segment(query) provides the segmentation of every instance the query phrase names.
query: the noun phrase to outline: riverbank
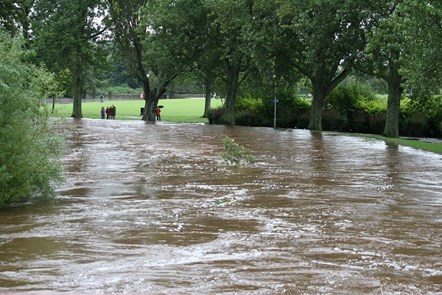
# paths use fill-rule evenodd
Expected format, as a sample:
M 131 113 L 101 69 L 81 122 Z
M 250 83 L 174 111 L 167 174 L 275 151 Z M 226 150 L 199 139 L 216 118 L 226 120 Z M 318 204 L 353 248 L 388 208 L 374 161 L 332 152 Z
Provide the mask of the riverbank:
M 163 122 L 184 123 L 208 123 L 208 119 L 202 117 L 204 110 L 204 98 L 188 98 L 186 99 L 164 99 L 160 100 L 160 104 L 164 106 L 161 113 Z M 100 108 L 108 106 L 115 105 L 117 109 L 116 120 L 141 120 L 140 110 L 144 105 L 144 101 L 139 99 L 131 100 L 123 100 L 119 99 L 109 100 L 105 99 L 104 102 L 94 100 L 87 100 L 82 103 L 83 118 L 100 119 Z M 426 151 L 442 154 L 442 140 L 434 138 L 390 138 L 372 134 L 347 133 L 345 135 L 366 137 L 384 141 L 388 143 L 407 146 Z M 72 111 L 72 99 L 57 100 L 54 112 L 50 116 L 58 118 L 70 118 Z M 212 101 L 212 107 L 220 107 L 223 103 L 221 99 L 216 99 Z
M 369 134 L 351 134 L 351 133 L 347 135 L 357 136 L 376 139 L 377 140 L 381 140 L 387 143 L 401 145 L 411 147 L 417 149 L 435 153 L 442 154 L 442 140 L 433 138 L 413 138 L 407 137 L 395 138 L 391 138 L 379 135 Z

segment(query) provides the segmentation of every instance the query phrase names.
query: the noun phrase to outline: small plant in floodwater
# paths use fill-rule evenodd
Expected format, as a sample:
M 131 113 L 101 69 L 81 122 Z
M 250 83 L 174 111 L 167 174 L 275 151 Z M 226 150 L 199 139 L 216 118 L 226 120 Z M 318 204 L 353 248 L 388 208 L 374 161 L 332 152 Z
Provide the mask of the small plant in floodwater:
M 229 203 L 232 202 L 232 199 L 227 197 L 226 197 L 219 199 L 215 200 L 215 204 L 218 205 L 224 205 Z
M 222 153 L 222 157 L 225 163 L 231 165 L 249 164 L 254 163 L 254 159 L 249 150 L 243 146 L 237 143 L 231 138 L 225 137 L 223 141 L 224 147 L 224 152 Z

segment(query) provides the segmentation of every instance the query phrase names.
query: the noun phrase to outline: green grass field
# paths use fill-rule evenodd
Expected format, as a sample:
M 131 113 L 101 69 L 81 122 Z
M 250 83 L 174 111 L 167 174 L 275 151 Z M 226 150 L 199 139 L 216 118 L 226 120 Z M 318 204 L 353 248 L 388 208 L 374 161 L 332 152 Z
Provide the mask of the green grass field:
M 204 110 L 204 99 L 200 98 L 190 98 L 186 99 L 161 99 L 158 104 L 163 106 L 161 114 L 162 121 L 168 122 L 185 123 L 207 123 L 207 119 L 202 117 Z M 106 99 L 104 103 L 96 102 L 83 102 L 82 105 L 83 118 L 100 119 L 100 113 L 101 107 L 105 107 L 115 105 L 116 109 L 116 120 L 141 120 L 140 108 L 144 106 L 144 100 L 115 100 L 107 101 Z M 58 117 L 67 118 L 71 116 L 73 107 L 72 103 L 56 103 L 54 113 L 50 115 L 53 117 Z M 214 99 L 211 104 L 213 109 L 222 105 L 222 101 L 219 99 Z

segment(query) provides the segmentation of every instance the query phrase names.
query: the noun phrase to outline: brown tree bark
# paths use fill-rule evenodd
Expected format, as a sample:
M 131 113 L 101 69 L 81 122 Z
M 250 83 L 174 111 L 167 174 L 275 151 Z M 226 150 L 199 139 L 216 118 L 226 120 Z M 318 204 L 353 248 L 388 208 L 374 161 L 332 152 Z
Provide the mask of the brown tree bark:
M 237 91 L 239 84 L 240 67 L 236 65 L 228 65 L 228 72 L 226 82 L 226 97 L 224 113 L 223 117 L 225 122 L 229 125 L 235 126 L 236 99 Z
M 313 130 L 322 130 L 322 116 L 324 103 L 327 95 L 347 77 L 351 70 L 350 68 L 346 68 L 340 72 L 337 76 L 335 76 L 338 66 L 338 65 L 331 67 L 331 70 L 327 69 L 325 65 L 324 65 L 318 69 L 313 77 L 309 77 L 312 83 L 313 89 L 313 96 L 311 109 L 310 118 L 308 129 Z
M 73 80 L 74 78 L 73 95 L 73 111 L 71 117 L 76 119 L 80 119 L 83 117 L 82 114 L 82 100 L 83 78 L 83 70 L 82 61 L 80 57 L 77 57 L 77 63 L 74 71 L 74 75 Z M 77 56 L 80 56 L 79 52 Z
M 385 126 L 384 130 L 383 135 L 387 137 L 391 137 L 395 138 L 399 137 L 399 122 L 400 108 L 400 104 L 402 93 L 402 88 L 401 86 L 402 82 L 402 78 L 397 68 L 391 65 L 389 79 L 387 80 L 388 84 L 388 98 L 386 118 Z

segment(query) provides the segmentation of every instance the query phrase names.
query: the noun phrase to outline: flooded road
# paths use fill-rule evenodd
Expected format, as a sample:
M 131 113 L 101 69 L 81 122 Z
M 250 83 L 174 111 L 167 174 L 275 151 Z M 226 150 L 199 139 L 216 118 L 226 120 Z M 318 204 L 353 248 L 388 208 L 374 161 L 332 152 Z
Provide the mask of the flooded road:
M 304 130 L 276 130 L 268 128 L 253 128 L 198 125 L 148 124 L 137 121 L 83 120 L 65 122 L 61 129 L 67 137 L 67 153 L 63 159 L 66 181 L 58 190 L 55 200 L 41 205 L 0 211 L 0 294 L 5 292 L 90 294 L 442 294 L 442 156 L 373 140 Z M 252 151 L 257 163 L 244 167 L 228 166 L 222 162 L 223 138 L 229 136 Z

